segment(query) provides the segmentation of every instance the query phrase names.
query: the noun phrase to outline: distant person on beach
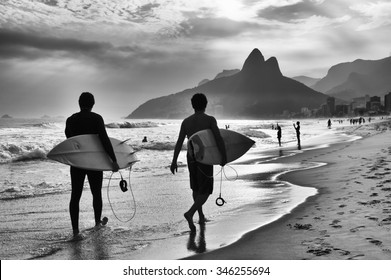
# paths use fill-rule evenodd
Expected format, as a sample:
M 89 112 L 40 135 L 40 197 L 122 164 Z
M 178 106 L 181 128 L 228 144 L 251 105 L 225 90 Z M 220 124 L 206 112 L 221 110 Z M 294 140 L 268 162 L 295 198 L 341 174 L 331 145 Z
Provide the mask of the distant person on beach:
M 299 149 L 301 148 L 300 135 L 300 123 L 301 122 L 297 121 L 297 125 L 296 127 L 294 123 L 293 126 L 295 128 L 297 137 L 298 145 Z
M 330 130 L 331 126 L 331 120 L 329 118 L 328 123 L 328 127 Z
M 218 128 L 216 119 L 212 116 L 205 114 L 205 110 L 207 105 L 207 99 L 205 95 L 201 93 L 198 93 L 192 96 L 191 102 L 195 113 L 183 120 L 175 148 L 170 170 L 174 175 L 178 168 L 177 160 L 184 141 L 186 137 L 189 138 L 197 132 L 206 129 L 211 129 L 215 138 L 219 150 L 222 155 L 222 161 L 220 165 L 224 166 L 227 161 L 225 145 Z M 209 196 L 213 191 L 213 165 L 206 165 L 195 161 L 188 151 L 187 156 L 187 160 L 190 179 L 190 185 L 194 202 L 188 211 L 184 215 L 192 232 L 196 231 L 196 228 L 193 222 L 193 217 L 196 211 L 198 211 L 200 225 L 206 222 L 202 207 L 207 200 Z
M 280 148 L 281 146 L 281 139 L 282 133 L 281 128 L 278 124 L 277 122 L 277 137 L 279 144 Z
M 88 92 L 84 92 L 80 95 L 79 100 L 80 112 L 74 114 L 66 120 L 66 124 L 65 133 L 67 138 L 79 135 L 88 134 L 98 134 L 104 148 L 112 161 L 112 169 L 115 173 L 119 168 L 113 148 L 106 131 L 103 118 L 98 114 L 91 111 L 95 103 L 94 96 Z M 101 220 L 102 208 L 102 193 L 101 193 L 103 177 L 103 171 L 94 171 L 77 168 L 71 166 L 70 170 L 72 190 L 69 208 L 73 232 L 74 238 L 77 239 L 81 238 L 79 230 L 79 204 L 83 189 L 85 178 L 87 175 L 93 198 L 93 205 L 95 221 L 96 226 L 107 224 L 107 218 Z
M 148 142 L 147 137 L 145 135 L 142 141 L 144 143 Z

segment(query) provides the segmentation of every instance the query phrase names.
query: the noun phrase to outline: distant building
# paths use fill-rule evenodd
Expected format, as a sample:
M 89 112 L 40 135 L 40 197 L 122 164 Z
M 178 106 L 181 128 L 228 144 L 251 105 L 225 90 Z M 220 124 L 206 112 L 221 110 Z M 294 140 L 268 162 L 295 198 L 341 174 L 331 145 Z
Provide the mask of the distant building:
M 370 97 L 370 100 L 367 102 L 366 107 L 367 111 L 372 111 L 377 112 L 381 110 L 381 98 L 377 96 Z
M 327 101 L 327 104 L 328 114 L 326 115 L 333 116 L 335 112 L 335 98 L 333 97 L 328 97 L 326 103 Z
M 291 114 L 289 110 L 284 110 L 282 114 L 283 117 L 287 117 L 286 118 L 291 116 Z
M 387 112 L 391 112 L 391 92 L 385 95 L 385 109 Z
M 304 108 L 301 108 L 301 114 L 306 117 L 311 117 L 311 113 L 312 113 L 310 109 L 306 107 L 302 107 Z
M 353 98 L 353 102 L 351 104 L 352 110 L 359 109 L 365 109 L 366 107 L 367 102 L 369 102 L 370 98 L 370 96 L 368 95 L 363 96 L 365 97 Z
M 336 105 L 335 111 L 335 115 L 340 117 L 343 116 L 348 115 L 350 110 L 349 109 L 349 105 Z
M 328 106 L 327 104 L 322 104 L 319 111 L 319 115 L 325 117 L 323 116 L 327 116 L 329 115 L 329 111 Z

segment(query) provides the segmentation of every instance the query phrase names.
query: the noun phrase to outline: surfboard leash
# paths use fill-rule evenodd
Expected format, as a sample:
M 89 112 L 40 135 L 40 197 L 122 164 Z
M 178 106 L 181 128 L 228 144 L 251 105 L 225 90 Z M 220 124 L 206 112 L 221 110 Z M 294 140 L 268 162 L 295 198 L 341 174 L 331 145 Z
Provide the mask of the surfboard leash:
M 115 212 L 111 202 L 109 193 L 110 185 L 114 172 L 112 172 L 109 178 L 109 180 L 107 188 L 107 195 L 109 204 L 112 211 L 116 219 L 120 221 L 120 222 L 127 223 L 129 222 L 135 217 L 137 208 L 136 209 L 136 204 L 135 197 L 133 192 L 132 187 L 130 183 L 130 177 L 132 165 L 129 168 L 129 179 L 128 177 L 129 185 L 129 190 L 130 190 L 134 206 L 134 211 L 131 217 L 127 220 L 123 220 L 118 217 Z M 119 182 L 120 189 L 124 192 L 126 192 L 128 189 L 128 184 L 126 180 L 124 180 L 120 171 L 118 171 L 121 177 L 120 184 Z
M 224 165 L 226 166 L 221 166 L 221 168 L 219 172 L 217 174 L 210 176 L 206 174 L 198 167 L 199 171 L 205 176 L 209 178 L 213 178 L 219 175 L 220 173 L 220 180 L 219 197 L 218 197 L 215 202 L 217 204 L 215 205 L 222 206 L 226 203 L 228 203 L 221 197 L 222 189 L 223 173 L 226 180 L 231 181 L 236 181 L 238 178 L 238 171 L 237 173 L 236 169 L 229 165 Z M 225 171 L 225 167 L 230 167 L 235 173 L 236 174 L 234 179 L 231 179 L 227 176 Z
M 223 206 L 226 202 L 221 196 L 222 188 L 222 184 L 223 174 L 224 166 L 222 166 L 220 172 L 220 191 L 219 196 L 216 200 L 215 202 L 217 206 Z

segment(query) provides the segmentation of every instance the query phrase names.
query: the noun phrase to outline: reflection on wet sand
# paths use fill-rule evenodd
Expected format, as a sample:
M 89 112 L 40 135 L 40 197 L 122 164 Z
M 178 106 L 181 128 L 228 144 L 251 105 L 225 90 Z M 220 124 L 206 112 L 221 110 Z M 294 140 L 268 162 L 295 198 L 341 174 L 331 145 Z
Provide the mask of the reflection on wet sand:
M 93 259 L 97 259 L 101 260 L 110 259 L 110 255 L 108 251 L 109 245 L 108 239 L 106 238 L 105 231 L 103 229 L 94 231 L 82 239 L 76 241 L 70 242 L 70 252 L 69 259 L 78 260 L 88 259 L 92 258 Z M 89 252 L 89 246 L 92 250 L 92 252 Z
M 190 232 L 188 241 L 187 245 L 187 249 L 196 253 L 204 253 L 206 250 L 205 231 L 205 223 L 200 223 L 200 231 L 198 235 L 198 239 L 196 243 L 196 240 L 197 232 Z

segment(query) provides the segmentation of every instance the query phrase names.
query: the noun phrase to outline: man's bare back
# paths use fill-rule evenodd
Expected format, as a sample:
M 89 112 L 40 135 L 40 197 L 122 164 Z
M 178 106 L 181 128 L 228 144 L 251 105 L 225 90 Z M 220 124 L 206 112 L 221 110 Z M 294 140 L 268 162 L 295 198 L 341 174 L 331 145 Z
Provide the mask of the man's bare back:
M 181 131 L 183 128 L 183 132 L 184 132 L 186 137 L 189 138 L 194 134 L 198 132 L 199 131 L 206 129 L 211 129 L 214 133 L 214 135 L 217 129 L 218 131 L 217 122 L 215 118 L 204 113 L 201 113 L 197 112 L 187 118 L 183 121 Z

